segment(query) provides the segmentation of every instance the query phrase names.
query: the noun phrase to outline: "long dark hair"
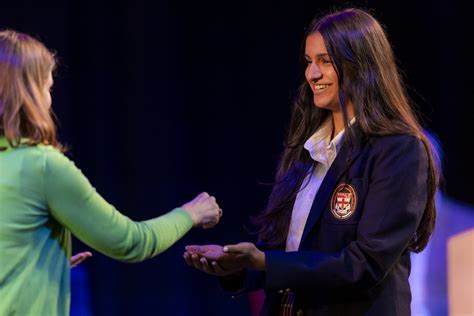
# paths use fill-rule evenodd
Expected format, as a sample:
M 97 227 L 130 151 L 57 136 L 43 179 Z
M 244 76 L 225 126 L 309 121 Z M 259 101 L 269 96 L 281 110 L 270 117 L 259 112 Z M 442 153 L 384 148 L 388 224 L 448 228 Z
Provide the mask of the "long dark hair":
M 352 134 L 349 124 L 347 100 L 353 103 L 357 123 L 365 136 L 407 134 L 419 138 L 425 146 L 429 160 L 428 191 L 428 199 L 422 219 L 410 244 L 410 250 L 418 252 L 424 249 L 434 228 L 436 215 L 435 204 L 435 194 L 440 171 L 434 160 L 432 146 L 424 134 L 411 105 L 397 68 L 393 52 L 384 30 L 378 21 L 368 13 L 359 9 L 351 8 L 314 18 L 306 31 L 305 40 L 311 34 L 317 32 L 321 34 L 338 76 L 339 86 L 339 99 L 347 133 L 345 139 L 350 141 Z M 277 170 L 275 183 L 266 208 L 262 213 L 252 219 L 253 223 L 257 226 L 259 240 L 271 248 L 283 248 L 287 237 L 293 204 L 303 180 L 310 170 L 313 163 L 308 153 L 303 147 L 304 142 L 314 133 L 331 114 L 328 110 L 318 108 L 314 104 L 312 91 L 307 81 L 303 80 L 298 89 L 293 104 L 292 114 L 287 137 Z

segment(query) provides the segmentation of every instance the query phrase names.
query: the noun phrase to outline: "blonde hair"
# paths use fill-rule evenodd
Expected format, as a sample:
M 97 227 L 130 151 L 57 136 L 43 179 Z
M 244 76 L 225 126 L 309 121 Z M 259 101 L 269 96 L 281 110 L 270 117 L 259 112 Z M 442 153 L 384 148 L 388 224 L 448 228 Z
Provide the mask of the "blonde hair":
M 27 143 L 31 145 L 40 144 L 47 144 L 62 149 L 56 138 L 56 128 L 50 106 L 44 92 L 45 85 L 50 74 L 55 68 L 56 64 L 55 55 L 40 42 L 29 35 L 10 30 L 2 30 L 0 34 L 0 127 L 11 146 L 15 147 L 19 146 L 23 138 L 27 138 Z

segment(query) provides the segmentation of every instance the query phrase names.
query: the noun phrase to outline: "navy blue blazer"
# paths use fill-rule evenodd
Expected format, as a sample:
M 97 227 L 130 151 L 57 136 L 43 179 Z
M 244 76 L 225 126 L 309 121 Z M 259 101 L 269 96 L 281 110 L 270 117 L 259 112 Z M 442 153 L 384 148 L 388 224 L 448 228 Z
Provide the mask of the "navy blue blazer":
M 329 170 L 315 198 L 305 226 L 299 250 L 295 252 L 276 250 L 265 251 L 266 259 L 266 272 L 247 271 L 245 280 L 228 278 L 220 281 L 225 289 L 234 290 L 243 286 L 249 290 L 265 288 L 266 297 L 262 315 L 278 315 L 282 290 L 289 289 L 295 293 L 295 308 L 299 315 L 398 315 L 405 316 L 410 315 L 411 294 L 408 279 L 410 271 L 410 254 L 408 247 L 420 222 L 427 203 L 428 157 L 424 144 L 416 137 L 405 135 L 381 136 L 362 138 L 360 131 L 356 131 L 357 136 L 354 146 L 343 146 Z

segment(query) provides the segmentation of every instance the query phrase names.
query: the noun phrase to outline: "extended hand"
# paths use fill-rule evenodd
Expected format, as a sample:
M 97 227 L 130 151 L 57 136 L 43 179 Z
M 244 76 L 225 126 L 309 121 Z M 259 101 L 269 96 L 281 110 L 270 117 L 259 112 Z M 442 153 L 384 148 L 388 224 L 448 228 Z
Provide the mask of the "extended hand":
M 222 210 L 217 203 L 215 197 L 211 196 L 208 193 L 204 192 L 197 196 L 191 201 L 183 205 L 182 208 L 188 212 L 192 219 L 193 223 L 193 227 L 202 227 L 206 229 L 211 228 L 216 225 L 219 221 L 222 215 Z
M 231 245 L 223 247 L 218 245 L 190 246 L 187 246 L 184 258 L 189 265 L 207 273 L 217 275 L 225 275 L 237 272 L 245 268 L 252 268 L 261 270 L 265 270 L 265 254 L 256 248 L 254 244 L 246 242 L 235 245 Z M 209 261 L 211 265 L 208 264 Z
M 70 262 L 71 268 L 77 267 L 78 265 L 93 255 L 89 252 L 81 252 L 71 257 Z
M 186 250 L 183 257 L 188 265 L 195 268 L 200 271 L 213 275 L 219 276 L 223 276 L 236 273 L 242 270 L 243 267 L 230 264 L 224 266 L 222 265 L 226 263 L 221 261 L 221 260 L 228 255 L 223 252 L 223 247 L 218 245 L 211 245 L 199 246 L 195 245 L 193 246 L 186 246 Z
M 265 270 L 265 253 L 259 250 L 253 243 L 247 242 L 244 242 L 233 245 L 223 246 L 223 252 L 230 257 L 234 257 L 240 261 L 240 262 L 245 263 L 247 267 L 259 270 Z

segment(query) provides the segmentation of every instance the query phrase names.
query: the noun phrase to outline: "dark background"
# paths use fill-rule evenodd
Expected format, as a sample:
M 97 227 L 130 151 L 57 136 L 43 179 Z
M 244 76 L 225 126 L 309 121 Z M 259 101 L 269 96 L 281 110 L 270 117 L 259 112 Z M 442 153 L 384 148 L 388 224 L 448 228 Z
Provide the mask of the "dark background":
M 59 5 L 45 2 L 18 0 L 0 3 L 0 28 L 12 28 L 36 36 L 57 53 L 60 63 L 55 79 L 53 106 L 60 122 L 60 139 L 71 147 L 70 156 L 104 197 L 132 219 L 141 220 L 157 216 L 186 202 L 203 190 L 215 195 L 224 211 L 222 222 L 213 230 L 194 230 L 165 253 L 144 263 L 126 264 L 112 260 L 94 251 L 94 257 L 82 265 L 84 286 L 73 295 L 73 308 L 91 310 L 94 315 L 244 315 L 248 313 L 248 304 L 245 296 L 235 299 L 222 292 L 214 279 L 188 268 L 182 259 L 184 245 L 195 243 L 229 243 L 255 239 L 244 230 L 249 217 L 263 208 L 270 188 L 258 183 L 271 181 L 288 123 L 292 96 L 303 74 L 299 60 L 301 43 L 305 27 L 316 13 L 338 6 L 350 6 L 349 2 L 331 1 L 116 1 L 108 3 L 89 0 L 63 2 Z M 471 161 L 473 76 L 472 58 L 472 17 L 470 11 L 454 1 L 358 1 L 351 4 L 368 8 L 385 25 L 406 81 L 426 127 L 439 137 L 445 152 L 445 173 L 448 195 L 463 202 L 474 204 Z M 89 248 L 75 240 L 75 252 Z M 78 303 L 75 297 L 80 294 L 87 299 Z

